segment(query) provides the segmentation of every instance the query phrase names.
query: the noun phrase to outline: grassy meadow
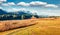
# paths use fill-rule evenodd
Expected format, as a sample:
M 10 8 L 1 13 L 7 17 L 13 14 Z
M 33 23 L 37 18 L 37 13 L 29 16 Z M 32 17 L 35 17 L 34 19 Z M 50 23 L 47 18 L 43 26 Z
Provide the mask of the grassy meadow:
M 28 22 L 28 20 L 29 20 L 32 20 L 31 24 L 32 22 L 33 24 L 33 20 L 35 23 L 37 24 L 25 27 L 23 27 L 15 29 L 2 32 L 0 32 L 0 35 L 60 35 L 60 18 L 39 18 L 37 19 L 29 19 L 27 20 L 27 19 L 26 18 L 27 22 Z

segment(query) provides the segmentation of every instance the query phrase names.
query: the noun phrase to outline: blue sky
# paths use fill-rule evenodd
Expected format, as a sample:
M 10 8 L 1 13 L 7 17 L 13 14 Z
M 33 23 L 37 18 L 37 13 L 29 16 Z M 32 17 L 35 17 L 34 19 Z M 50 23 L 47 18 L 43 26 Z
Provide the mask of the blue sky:
M 32 13 L 37 13 L 39 15 L 43 15 L 56 16 L 60 16 L 60 0 L 0 0 L 0 9 L 6 10 L 8 12 L 17 12 L 22 10 L 23 11 L 30 11 Z
M 6 0 L 9 2 L 16 2 L 14 3 L 22 2 L 26 2 L 37 1 L 41 1 L 51 3 L 56 4 L 60 4 L 60 0 Z

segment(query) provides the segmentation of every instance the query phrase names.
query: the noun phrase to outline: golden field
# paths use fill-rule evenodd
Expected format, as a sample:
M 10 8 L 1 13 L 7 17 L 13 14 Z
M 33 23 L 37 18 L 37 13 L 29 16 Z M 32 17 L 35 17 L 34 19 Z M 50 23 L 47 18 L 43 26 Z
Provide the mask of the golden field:
M 31 23 L 35 23 L 35 25 L 32 25 L 28 26 L 15 29 L 2 32 L 0 32 L 0 35 L 60 35 L 60 18 L 39 18 L 35 19 L 26 19 L 26 21 L 22 20 L 13 20 L 14 21 L 19 21 L 21 24 L 21 22 L 26 23 L 24 22 Z M 11 20 L 9 21 L 10 23 L 11 21 Z M 32 22 L 27 22 L 30 21 Z M 1 20 L 1 22 L 2 22 L 2 21 Z

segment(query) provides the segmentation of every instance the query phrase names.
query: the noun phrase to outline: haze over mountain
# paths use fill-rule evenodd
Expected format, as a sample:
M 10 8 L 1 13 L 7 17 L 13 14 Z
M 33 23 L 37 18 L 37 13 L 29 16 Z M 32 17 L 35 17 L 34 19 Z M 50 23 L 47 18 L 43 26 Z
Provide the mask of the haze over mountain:
M 28 14 L 33 14 L 29 11 L 24 11 L 12 12 L 8 12 L 1 9 L 0 10 L 0 15 L 5 14 L 15 14 L 19 15 Z

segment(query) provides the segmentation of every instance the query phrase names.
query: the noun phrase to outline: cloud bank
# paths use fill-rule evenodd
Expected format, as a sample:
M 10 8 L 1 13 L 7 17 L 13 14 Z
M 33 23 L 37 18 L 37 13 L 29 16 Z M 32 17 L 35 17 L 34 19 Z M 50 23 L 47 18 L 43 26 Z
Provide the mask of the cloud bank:
M 53 4 L 49 4 L 46 2 L 37 1 L 33 1 L 29 3 L 23 2 L 16 3 L 18 4 L 16 5 L 23 6 L 42 6 L 47 7 L 58 8 L 58 5 Z
M 11 6 L 16 4 L 13 2 L 9 2 L 7 3 L 3 3 L 0 5 L 5 6 Z
M 58 8 L 58 6 L 53 4 L 48 4 L 44 6 L 47 7 L 51 7 Z
M 24 2 L 20 2 L 16 4 L 13 2 L 2 3 L 1 5 L 4 6 L 13 6 L 11 5 L 20 6 L 37 6 L 48 7 L 54 8 L 58 8 L 60 6 L 53 4 L 49 4 L 46 2 L 37 1 L 33 1 L 28 3 Z M 0 0 L 0 4 L 2 2 L 6 2 L 8 0 Z
M 17 5 L 22 6 L 29 6 L 31 4 L 23 2 L 19 2 L 18 4 L 17 2 Z
M 8 12 L 13 12 L 11 11 L 15 12 L 22 11 L 26 11 L 26 8 L 10 8 L 9 7 Z
M 0 0 L 0 4 L 7 1 L 8 0 Z
M 0 2 L 6 2 L 8 0 L 0 0 Z

